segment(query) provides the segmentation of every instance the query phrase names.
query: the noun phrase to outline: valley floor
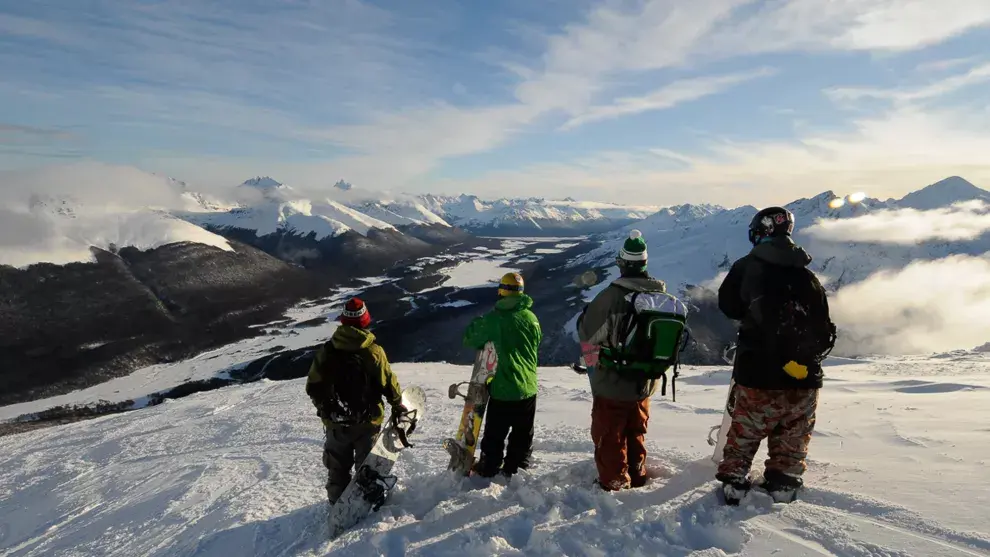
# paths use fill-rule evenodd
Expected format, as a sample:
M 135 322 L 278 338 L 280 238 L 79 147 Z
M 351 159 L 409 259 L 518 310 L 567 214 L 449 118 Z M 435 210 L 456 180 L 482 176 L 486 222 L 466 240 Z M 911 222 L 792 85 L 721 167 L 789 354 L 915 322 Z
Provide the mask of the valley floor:
M 320 461 L 323 433 L 300 380 L 248 384 L 200 394 L 137 411 L 0 439 L 0 555 L 122 556 L 459 555 L 687 555 L 710 557 L 727 555 L 966 556 L 990 554 L 988 482 L 990 405 L 990 357 L 963 354 L 944 358 L 830 362 L 807 479 L 809 487 L 793 505 L 773 505 L 767 496 L 752 494 L 739 509 L 719 506 L 706 434 L 719 421 L 729 375 L 726 368 L 687 368 L 678 382 L 678 403 L 655 396 L 648 438 L 650 465 L 657 477 L 643 488 L 610 495 L 591 488 L 595 473 L 589 434 L 591 398 L 586 379 L 562 368 L 542 369 L 534 468 L 509 482 L 454 478 L 443 472 L 448 459 L 440 441 L 453 432 L 462 405 L 446 397 L 447 384 L 467 379 L 467 368 L 438 364 L 396 364 L 403 385 L 422 384 L 428 393 L 428 413 L 395 468 L 400 481 L 389 503 L 333 543 L 325 539 L 324 469 Z

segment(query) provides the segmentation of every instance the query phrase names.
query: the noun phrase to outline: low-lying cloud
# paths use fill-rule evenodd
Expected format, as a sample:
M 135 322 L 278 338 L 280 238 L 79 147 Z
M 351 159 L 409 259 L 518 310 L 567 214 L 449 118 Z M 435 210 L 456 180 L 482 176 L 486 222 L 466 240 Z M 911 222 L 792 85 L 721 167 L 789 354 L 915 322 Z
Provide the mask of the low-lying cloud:
M 959 255 L 937 260 L 917 261 L 900 270 L 879 272 L 860 282 L 844 286 L 830 300 L 833 319 L 841 330 L 834 354 L 852 356 L 870 354 L 919 354 L 974 348 L 990 341 L 990 253 L 977 257 Z
M 804 232 L 817 239 L 840 242 L 870 242 L 908 245 L 932 240 L 955 241 L 974 240 L 990 231 L 990 205 L 978 200 L 956 203 L 948 207 L 923 211 L 909 208 L 880 211 L 853 218 L 819 220 Z
M 81 162 L 72 164 L 56 165 L 32 170 L 0 172 L 0 201 L 4 206 L 24 208 L 30 203 L 32 198 L 51 198 L 71 200 L 90 209 L 128 210 L 150 207 L 166 209 L 180 209 L 188 205 L 188 200 L 182 198 L 182 188 L 165 177 L 145 172 L 133 167 L 112 165 L 94 162 Z

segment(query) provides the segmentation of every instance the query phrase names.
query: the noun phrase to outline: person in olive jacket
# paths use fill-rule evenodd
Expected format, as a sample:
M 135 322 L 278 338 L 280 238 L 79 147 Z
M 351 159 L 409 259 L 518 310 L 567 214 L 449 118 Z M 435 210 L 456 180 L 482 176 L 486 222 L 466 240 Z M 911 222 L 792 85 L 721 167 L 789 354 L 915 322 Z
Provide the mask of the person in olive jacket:
M 499 299 L 492 311 L 472 321 L 464 334 L 464 344 L 480 351 L 490 340 L 494 345 L 498 361 L 495 375 L 489 382 L 490 398 L 486 412 L 486 422 L 480 445 L 481 456 L 472 471 L 483 477 L 492 477 L 501 471 L 506 477 L 530 466 L 536 409 L 538 348 L 542 340 L 542 331 L 536 315 L 531 311 L 533 299 L 524 293 L 524 280 L 518 273 L 508 273 L 501 278 L 498 291 Z M 508 447 L 504 445 L 508 436 Z
M 402 390 L 385 353 L 370 330 L 371 316 L 364 302 L 356 297 L 347 302 L 339 318 L 341 323 L 330 339 L 316 351 L 307 379 L 306 389 L 324 425 L 326 435 L 322 460 L 328 471 L 326 489 L 329 502 L 334 505 L 352 479 L 351 470 L 361 465 L 371 452 L 383 425 L 385 410 L 383 399 L 391 405 L 393 414 L 406 412 L 402 402 Z

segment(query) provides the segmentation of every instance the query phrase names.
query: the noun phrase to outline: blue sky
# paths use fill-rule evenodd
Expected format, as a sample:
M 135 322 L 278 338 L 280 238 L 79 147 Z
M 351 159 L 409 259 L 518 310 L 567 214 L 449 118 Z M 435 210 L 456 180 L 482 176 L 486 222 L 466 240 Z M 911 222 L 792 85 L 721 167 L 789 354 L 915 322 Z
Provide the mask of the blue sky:
M 983 0 L 665 0 L 504 2 L 311 0 L 19 2 L 4 0 L 0 10 L 0 171 L 93 160 L 167 174 L 203 186 L 234 184 L 261 173 L 307 188 L 326 187 L 343 178 L 362 188 L 411 192 L 476 193 L 484 196 L 533 195 L 644 203 L 714 202 L 726 205 L 781 203 L 830 189 L 840 193 L 863 190 L 877 197 L 897 196 L 954 173 L 990 188 L 990 3 Z

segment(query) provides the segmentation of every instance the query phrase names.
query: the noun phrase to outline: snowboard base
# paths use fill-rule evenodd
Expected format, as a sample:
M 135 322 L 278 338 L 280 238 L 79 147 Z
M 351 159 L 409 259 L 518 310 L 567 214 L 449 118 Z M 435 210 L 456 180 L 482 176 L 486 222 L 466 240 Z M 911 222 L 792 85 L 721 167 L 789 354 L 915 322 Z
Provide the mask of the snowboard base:
M 391 417 L 386 426 L 382 428 L 369 455 L 358 467 L 356 472 L 340 497 L 330 509 L 328 519 L 329 535 L 332 540 L 359 522 L 369 514 L 377 511 L 386 503 L 391 492 L 397 483 L 397 477 L 390 473 L 402 450 L 412 446 L 406 438 L 416 427 L 417 421 L 422 418 L 425 408 L 425 393 L 421 387 L 413 386 L 402 392 L 402 403 L 409 411 L 403 415 Z
M 443 440 L 443 446 L 451 456 L 447 469 L 466 476 L 470 475 L 475 459 L 475 455 L 489 398 L 487 382 L 497 371 L 497 355 L 494 344 L 489 342 L 477 353 L 470 381 L 452 384 L 448 389 L 448 398 L 453 399 L 459 397 L 464 400 L 464 405 L 455 435 Z M 462 393 L 459 388 L 463 385 L 467 386 L 466 392 Z

